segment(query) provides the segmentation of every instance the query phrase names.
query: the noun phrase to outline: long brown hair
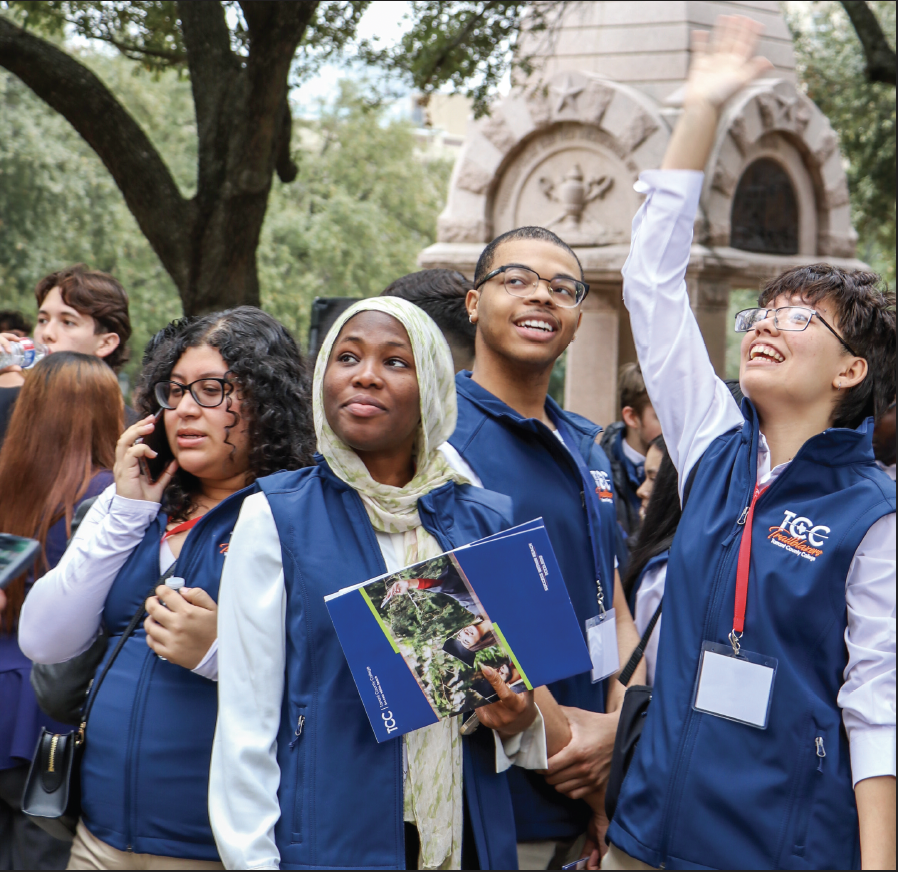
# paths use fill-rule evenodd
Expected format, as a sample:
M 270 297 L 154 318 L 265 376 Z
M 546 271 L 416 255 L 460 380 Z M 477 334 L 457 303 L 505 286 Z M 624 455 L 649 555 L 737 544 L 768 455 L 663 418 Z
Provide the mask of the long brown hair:
M 115 447 L 123 426 L 123 399 L 115 373 L 100 358 L 72 352 L 60 352 L 43 359 L 28 373 L 15 405 L 0 454 L 0 532 L 35 538 L 41 543 L 42 550 L 35 567 L 36 575 L 47 570 L 46 541 L 50 527 L 64 516 L 67 536 L 70 534 L 74 503 L 84 494 L 94 474 L 101 469 L 112 469 L 115 459 Z M 8 604 L 0 620 L 0 627 L 8 631 L 15 627 L 25 594 L 26 573 L 6 589 Z

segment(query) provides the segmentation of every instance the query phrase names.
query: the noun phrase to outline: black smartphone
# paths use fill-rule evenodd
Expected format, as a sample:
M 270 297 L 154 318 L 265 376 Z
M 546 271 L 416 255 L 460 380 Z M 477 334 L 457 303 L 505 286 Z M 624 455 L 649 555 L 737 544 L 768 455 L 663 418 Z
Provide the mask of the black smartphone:
M 8 534 L 0 533 L 0 589 L 4 589 L 23 572 L 27 571 L 36 558 L 40 549 L 40 544 L 37 540 Z
M 154 430 L 145 437 L 139 437 L 134 444 L 141 443 L 148 445 L 158 455 L 154 458 L 139 457 L 138 461 L 141 472 L 152 485 L 157 481 L 174 458 L 166 433 L 163 419 L 164 409 L 160 409 L 153 418 Z

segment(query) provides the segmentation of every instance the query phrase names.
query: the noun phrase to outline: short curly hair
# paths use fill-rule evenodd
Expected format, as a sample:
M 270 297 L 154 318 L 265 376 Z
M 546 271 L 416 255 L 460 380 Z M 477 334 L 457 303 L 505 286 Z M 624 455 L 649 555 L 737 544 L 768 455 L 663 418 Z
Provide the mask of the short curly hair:
M 857 428 L 868 415 L 879 419 L 895 395 L 896 381 L 896 328 L 895 293 L 884 285 L 880 276 L 868 271 L 842 269 L 824 262 L 792 268 L 771 280 L 761 290 L 758 301 L 759 307 L 768 307 L 778 296 L 799 297 L 812 306 L 823 300 L 829 301 L 837 313 L 837 327 L 845 342 L 868 362 L 868 371 L 865 380 L 841 394 L 834 410 L 832 427 Z
M 280 322 L 258 308 L 243 305 L 237 308 L 171 323 L 149 341 L 144 357 L 144 365 L 135 393 L 135 405 L 143 415 L 155 413 L 159 407 L 154 395 L 154 384 L 169 378 L 177 362 L 188 348 L 209 346 L 218 350 L 243 394 L 241 415 L 248 417 L 250 453 L 246 484 L 283 469 L 297 469 L 314 464 L 315 436 L 312 413 L 310 368 L 292 336 Z M 173 519 L 182 519 L 195 507 L 199 489 L 198 479 L 179 468 L 165 492 L 161 506 Z

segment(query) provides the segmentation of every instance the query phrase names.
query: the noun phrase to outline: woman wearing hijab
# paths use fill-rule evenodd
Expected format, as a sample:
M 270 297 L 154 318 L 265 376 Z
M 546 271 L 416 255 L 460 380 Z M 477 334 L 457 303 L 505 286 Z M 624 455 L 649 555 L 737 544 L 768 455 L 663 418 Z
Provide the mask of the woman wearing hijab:
M 313 410 L 319 450 L 316 468 L 271 476 L 260 483 L 262 493 L 248 497 L 234 532 L 224 572 L 220 609 L 220 710 L 210 777 L 210 817 L 222 857 L 227 868 L 516 868 L 515 831 L 505 771 L 512 762 L 534 768 L 546 766 L 545 730 L 531 693 L 515 695 L 488 666 L 483 670 L 501 700 L 477 711 L 484 728 L 462 739 L 459 719 L 447 719 L 394 741 L 377 743 L 324 603 L 326 595 L 510 527 L 508 498 L 472 486 L 449 466 L 438 449 L 456 425 L 456 401 L 450 350 L 435 324 L 420 309 L 398 298 L 373 298 L 351 306 L 333 326 L 319 354 L 313 383 Z

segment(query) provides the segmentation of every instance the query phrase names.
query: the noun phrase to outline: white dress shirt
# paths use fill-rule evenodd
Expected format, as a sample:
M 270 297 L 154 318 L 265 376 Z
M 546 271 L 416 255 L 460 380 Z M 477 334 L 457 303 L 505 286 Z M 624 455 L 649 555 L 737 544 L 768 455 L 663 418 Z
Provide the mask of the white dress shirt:
M 725 384 L 716 376 L 690 305 L 684 277 L 689 260 L 695 214 L 702 188 L 703 174 L 692 170 L 656 171 L 643 172 L 635 189 L 647 197 L 633 221 L 631 252 L 623 268 L 624 296 L 645 383 L 662 428 L 670 455 L 679 473 L 680 494 L 692 468 L 716 437 L 743 426 L 743 417 Z M 896 635 L 896 516 L 891 512 L 872 525 L 855 553 L 846 578 L 847 628 L 844 636 L 849 657 L 838 699 L 849 740 L 854 784 L 868 777 L 896 775 L 895 725 Z M 758 459 L 758 484 L 771 482 L 788 466 L 787 462 L 771 470 L 769 450 L 762 433 Z
M 261 493 L 246 498 L 229 545 L 219 594 L 219 659 L 221 668 L 219 686 L 219 714 L 210 769 L 209 814 L 218 849 L 226 869 L 277 869 L 281 858 L 274 839 L 274 828 L 280 816 L 278 793 L 281 772 L 276 758 L 286 662 L 286 592 L 280 540 L 267 498 Z M 527 731 L 504 742 L 495 734 L 496 768 L 500 773 L 513 764 L 532 769 L 544 769 L 548 766 L 544 723 L 540 713 Z M 377 536 L 388 571 L 395 571 L 403 567 L 402 544 L 384 533 Z
M 106 599 L 119 572 L 135 548 L 142 542 L 148 528 L 159 513 L 159 504 L 151 501 L 133 500 L 116 495 L 113 483 L 97 497 L 58 564 L 35 582 L 22 608 L 19 626 L 19 644 L 25 656 L 37 663 L 58 663 L 71 659 L 87 650 L 99 634 Z M 217 680 L 217 639 L 202 660 L 192 671 L 211 680 Z M 159 554 L 159 574 L 166 572 L 175 559 L 167 542 L 161 542 Z
M 640 639 L 662 599 L 666 580 L 667 561 L 649 569 L 643 576 L 642 581 L 636 595 L 633 618 Z M 654 682 L 658 648 L 663 618 L 663 611 L 657 622 L 645 649 L 644 656 L 647 677 L 646 684 L 652 686 Z

